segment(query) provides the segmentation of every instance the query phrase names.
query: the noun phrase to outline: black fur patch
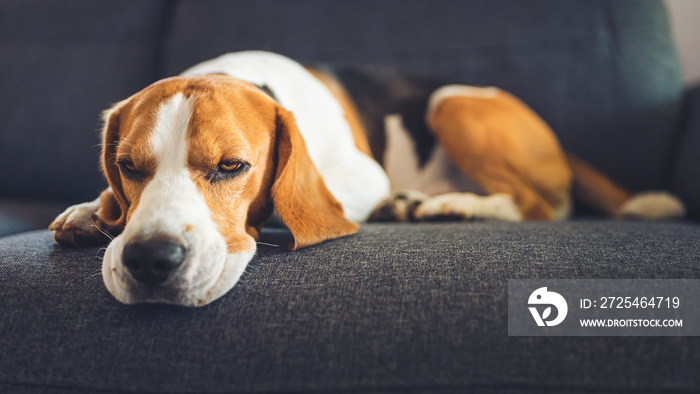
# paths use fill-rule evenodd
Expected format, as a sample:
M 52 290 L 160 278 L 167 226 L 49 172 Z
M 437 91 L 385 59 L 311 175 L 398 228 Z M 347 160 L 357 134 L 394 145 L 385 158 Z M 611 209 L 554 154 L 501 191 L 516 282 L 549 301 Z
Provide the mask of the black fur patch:
M 449 82 L 434 78 L 414 76 L 400 72 L 393 68 L 373 66 L 355 67 L 346 67 L 324 66 L 323 69 L 339 80 L 347 90 L 356 105 L 368 134 L 368 138 L 372 152 L 375 158 L 382 160 L 386 146 L 386 137 L 384 123 L 385 116 L 392 114 L 397 114 L 401 115 L 404 125 L 414 142 L 420 166 L 424 166 L 430 157 L 431 153 L 436 142 L 434 137 L 425 124 L 425 117 L 427 109 L 428 99 L 431 93 Z
M 278 101 L 277 98 L 272 90 L 266 85 L 259 85 L 255 84 L 255 86 L 266 94 L 271 98 L 276 101 Z

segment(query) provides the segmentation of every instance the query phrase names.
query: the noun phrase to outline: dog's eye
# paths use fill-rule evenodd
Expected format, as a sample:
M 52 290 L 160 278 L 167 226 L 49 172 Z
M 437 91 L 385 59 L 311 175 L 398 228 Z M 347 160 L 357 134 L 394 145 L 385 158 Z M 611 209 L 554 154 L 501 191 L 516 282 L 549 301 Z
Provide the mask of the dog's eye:
M 235 160 L 230 160 L 226 161 L 221 161 L 218 165 L 216 169 L 210 173 L 208 177 L 211 182 L 215 182 L 228 179 L 231 179 L 243 173 L 249 169 L 250 165 L 244 162 L 239 161 Z
M 128 172 L 136 173 L 136 169 L 132 162 L 128 161 L 120 161 L 119 163 L 122 168 Z
M 127 160 L 121 160 L 117 163 L 123 175 L 127 178 L 137 181 L 143 179 L 143 173 L 139 172 L 131 161 Z
M 234 172 L 240 170 L 243 165 L 243 163 L 239 162 L 221 162 L 218 167 L 219 171 L 228 172 Z

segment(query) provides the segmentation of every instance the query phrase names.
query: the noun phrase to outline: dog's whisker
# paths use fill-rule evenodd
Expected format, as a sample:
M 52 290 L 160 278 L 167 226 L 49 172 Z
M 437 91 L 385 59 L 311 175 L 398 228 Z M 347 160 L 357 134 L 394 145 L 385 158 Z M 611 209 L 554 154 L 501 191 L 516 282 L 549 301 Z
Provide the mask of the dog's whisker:
M 91 218 L 91 220 L 93 224 L 98 230 L 99 231 L 109 239 L 114 241 L 114 237 L 110 234 L 102 229 L 98 226 L 93 218 Z
M 259 241 L 258 241 L 255 243 L 262 245 L 270 246 L 275 247 L 280 247 L 280 245 L 273 244 Z

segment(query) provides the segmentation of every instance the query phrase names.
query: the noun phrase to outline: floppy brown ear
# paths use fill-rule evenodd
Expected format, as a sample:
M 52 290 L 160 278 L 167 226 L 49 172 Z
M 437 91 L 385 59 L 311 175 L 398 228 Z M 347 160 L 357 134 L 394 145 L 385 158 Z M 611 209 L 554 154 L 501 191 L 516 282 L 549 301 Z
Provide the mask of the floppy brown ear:
M 119 171 L 116 162 L 116 152 L 119 141 L 120 122 L 124 106 L 124 102 L 120 102 L 105 112 L 103 116 L 104 122 L 102 137 L 102 148 L 101 163 L 103 172 L 110 186 L 111 190 L 109 188 L 100 195 L 100 207 L 97 213 L 98 217 L 105 229 L 112 233 L 121 231 L 126 223 L 126 216 L 129 205 L 124 194 Z
M 281 219 L 292 233 L 294 240 L 289 246 L 290 251 L 357 232 L 358 226 L 345 217 L 342 206 L 329 191 L 317 169 L 310 158 L 302 136 L 291 113 L 278 106 L 276 120 L 278 161 L 275 181 L 271 190 L 273 202 Z

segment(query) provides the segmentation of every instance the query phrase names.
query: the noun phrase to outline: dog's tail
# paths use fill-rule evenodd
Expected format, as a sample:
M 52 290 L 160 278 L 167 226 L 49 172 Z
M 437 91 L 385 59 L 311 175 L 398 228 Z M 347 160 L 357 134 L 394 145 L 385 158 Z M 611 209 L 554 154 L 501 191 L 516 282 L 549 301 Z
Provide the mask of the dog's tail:
M 571 153 L 566 151 L 566 156 L 573 173 L 573 191 L 574 195 L 593 208 L 618 218 L 631 217 L 646 219 L 658 219 L 681 218 L 685 213 L 684 205 L 678 198 L 667 192 L 646 192 L 634 195 L 615 183 L 602 173 Z

